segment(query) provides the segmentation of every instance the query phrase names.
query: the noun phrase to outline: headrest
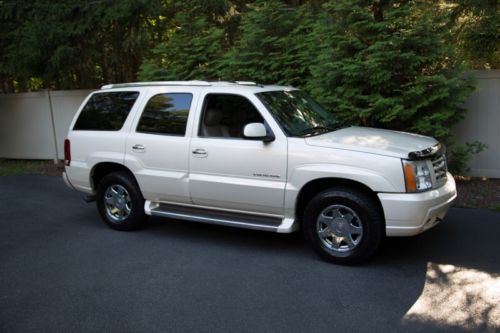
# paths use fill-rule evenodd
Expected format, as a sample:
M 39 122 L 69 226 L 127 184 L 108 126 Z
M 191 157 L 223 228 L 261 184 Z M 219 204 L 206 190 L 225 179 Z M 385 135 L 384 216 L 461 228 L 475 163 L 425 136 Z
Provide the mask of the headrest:
M 219 125 L 222 119 L 222 110 L 218 109 L 211 108 L 206 110 L 204 120 L 204 124 L 208 126 L 210 126 Z

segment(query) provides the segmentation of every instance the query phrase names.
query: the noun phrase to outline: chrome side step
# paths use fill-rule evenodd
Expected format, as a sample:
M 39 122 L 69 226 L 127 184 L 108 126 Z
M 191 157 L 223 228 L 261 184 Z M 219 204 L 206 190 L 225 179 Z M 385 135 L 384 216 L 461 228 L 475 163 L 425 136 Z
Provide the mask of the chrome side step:
M 275 232 L 292 232 L 289 225 L 287 230 L 282 230 L 283 219 L 276 217 L 271 217 L 221 211 L 216 211 L 202 208 L 171 205 L 172 204 L 156 204 L 154 208 L 150 209 L 150 214 L 154 216 L 159 216 L 176 219 L 183 220 L 236 227 L 249 229 L 260 230 Z

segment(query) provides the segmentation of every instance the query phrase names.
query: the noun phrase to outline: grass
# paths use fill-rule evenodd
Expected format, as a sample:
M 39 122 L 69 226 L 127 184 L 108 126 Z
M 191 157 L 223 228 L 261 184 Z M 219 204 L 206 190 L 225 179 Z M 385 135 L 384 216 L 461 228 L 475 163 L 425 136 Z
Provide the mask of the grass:
M 492 179 L 475 177 L 455 176 L 456 180 L 458 192 L 458 197 L 454 205 L 457 207 L 468 208 L 478 208 L 491 209 L 496 211 L 500 211 L 500 179 Z M 62 162 L 56 164 L 51 160 L 20 160 L 0 159 L 0 176 L 8 176 L 28 174 L 36 174 L 56 176 L 60 176 L 64 168 Z
M 20 160 L 4 159 L 0 159 L 0 176 L 10 176 L 28 174 L 37 174 L 57 176 L 62 174 L 63 167 L 62 163 L 54 164 L 53 160 Z

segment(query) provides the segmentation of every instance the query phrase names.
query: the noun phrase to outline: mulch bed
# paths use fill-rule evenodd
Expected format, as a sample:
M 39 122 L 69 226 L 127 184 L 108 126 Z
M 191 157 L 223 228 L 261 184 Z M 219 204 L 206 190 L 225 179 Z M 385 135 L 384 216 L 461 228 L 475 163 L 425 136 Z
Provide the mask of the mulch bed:
M 457 176 L 456 175 L 456 180 L 458 193 L 458 197 L 454 205 L 457 207 L 472 208 L 479 208 L 492 209 L 500 211 L 500 179 Z

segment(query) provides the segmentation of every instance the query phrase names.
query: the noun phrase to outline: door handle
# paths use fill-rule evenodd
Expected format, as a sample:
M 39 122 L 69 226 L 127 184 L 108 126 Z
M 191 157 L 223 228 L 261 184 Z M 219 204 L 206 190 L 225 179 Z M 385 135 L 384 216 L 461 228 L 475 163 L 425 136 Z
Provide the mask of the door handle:
M 140 144 L 134 144 L 136 145 L 132 146 L 132 149 L 137 152 L 145 152 L 145 148 L 146 149 L 144 145 Z
M 195 157 L 202 158 L 207 156 L 207 153 L 205 149 L 196 149 L 192 151 L 192 153 L 194 156 Z

